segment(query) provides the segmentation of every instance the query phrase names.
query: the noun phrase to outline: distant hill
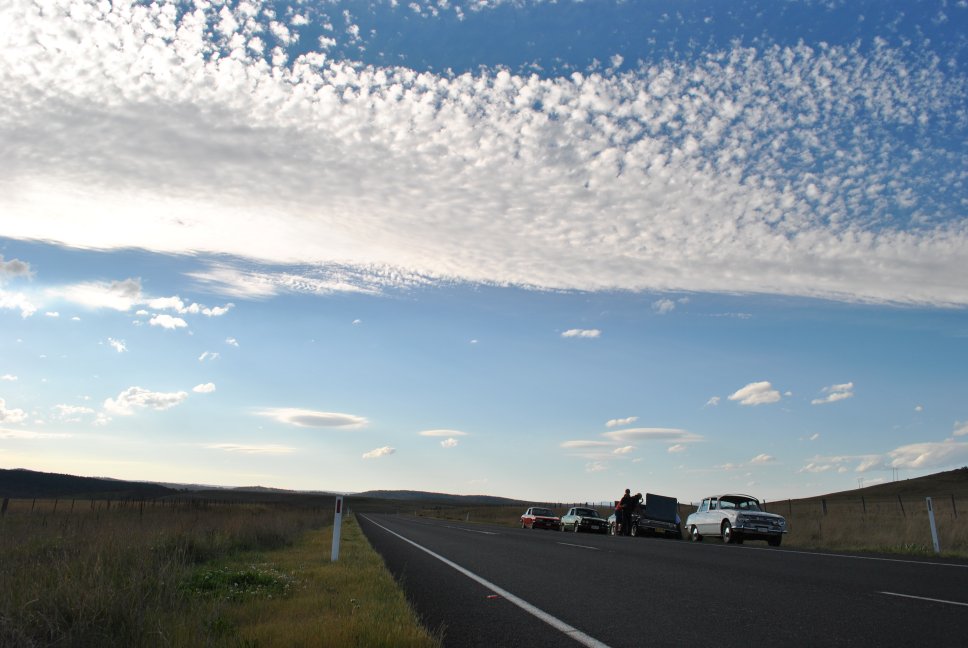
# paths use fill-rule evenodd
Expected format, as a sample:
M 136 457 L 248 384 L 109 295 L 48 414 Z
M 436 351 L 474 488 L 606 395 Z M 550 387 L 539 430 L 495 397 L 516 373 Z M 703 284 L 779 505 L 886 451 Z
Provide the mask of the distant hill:
M 957 498 L 968 498 L 968 466 L 957 469 L 919 477 L 877 484 L 870 486 L 806 498 L 802 498 L 798 501 L 806 501 L 824 499 L 831 501 L 854 498 L 862 495 L 871 499 L 901 496 L 902 498 L 925 497 L 929 496 L 934 497 L 953 496 Z
M 158 484 L 118 480 L 106 478 L 82 477 L 64 474 L 39 472 L 23 469 L 0 469 L 0 497 L 7 497 L 19 499 L 38 498 L 56 498 L 79 497 L 104 498 L 156 498 L 175 494 L 174 490 Z
M 418 502 L 447 504 L 454 505 L 486 505 L 501 506 L 522 504 L 523 500 L 517 500 L 501 497 L 482 495 L 460 495 L 421 491 L 399 490 L 373 490 L 353 494 L 353 497 L 392 500 L 402 500 Z

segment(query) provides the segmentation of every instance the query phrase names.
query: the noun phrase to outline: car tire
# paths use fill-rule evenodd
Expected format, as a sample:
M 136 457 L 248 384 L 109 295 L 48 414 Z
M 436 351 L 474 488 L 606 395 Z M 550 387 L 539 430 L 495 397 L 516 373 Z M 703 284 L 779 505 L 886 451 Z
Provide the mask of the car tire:
M 702 542 L 703 536 L 698 532 L 698 528 L 694 525 L 690 527 L 689 534 L 691 542 Z
M 780 547 L 782 540 L 782 535 L 773 536 L 768 538 L 768 542 L 769 546 L 776 547 Z
M 721 535 L 724 544 L 741 544 L 742 541 L 738 534 L 733 530 L 729 520 L 723 520 L 721 528 Z

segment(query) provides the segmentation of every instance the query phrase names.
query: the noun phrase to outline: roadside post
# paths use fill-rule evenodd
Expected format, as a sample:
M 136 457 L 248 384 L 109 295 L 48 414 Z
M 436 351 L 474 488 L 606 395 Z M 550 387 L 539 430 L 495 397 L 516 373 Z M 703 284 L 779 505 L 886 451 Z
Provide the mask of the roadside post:
M 932 501 L 932 497 L 926 497 L 926 501 L 928 512 L 933 544 L 934 551 L 937 555 L 941 553 L 937 531 Z
M 337 495 L 336 497 L 332 545 L 331 562 L 336 562 L 339 557 L 339 551 L 343 503 L 343 496 Z

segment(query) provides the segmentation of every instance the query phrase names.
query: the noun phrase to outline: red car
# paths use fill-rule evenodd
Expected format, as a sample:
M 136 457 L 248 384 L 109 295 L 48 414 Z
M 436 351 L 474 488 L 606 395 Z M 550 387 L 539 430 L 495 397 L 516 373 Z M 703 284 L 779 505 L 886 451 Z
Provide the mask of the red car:
M 559 530 L 560 524 L 560 518 L 550 509 L 543 507 L 531 507 L 520 518 L 522 528 L 542 529 Z

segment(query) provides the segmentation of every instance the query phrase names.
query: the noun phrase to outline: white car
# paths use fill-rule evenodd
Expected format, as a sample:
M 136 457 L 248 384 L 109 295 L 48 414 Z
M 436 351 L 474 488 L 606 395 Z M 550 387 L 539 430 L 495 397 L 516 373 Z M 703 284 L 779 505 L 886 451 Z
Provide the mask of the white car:
M 780 546 L 783 536 L 787 531 L 786 522 L 783 516 L 764 511 L 758 500 L 752 496 L 739 494 L 727 494 L 703 499 L 696 512 L 689 515 L 686 522 L 686 528 L 692 542 L 700 542 L 705 535 L 721 537 L 724 543 L 741 544 L 744 539 L 764 539 L 772 546 Z

